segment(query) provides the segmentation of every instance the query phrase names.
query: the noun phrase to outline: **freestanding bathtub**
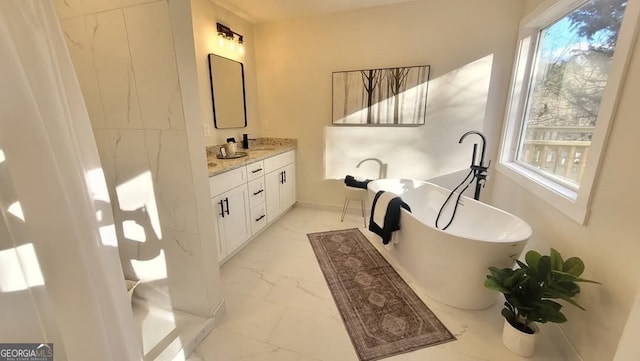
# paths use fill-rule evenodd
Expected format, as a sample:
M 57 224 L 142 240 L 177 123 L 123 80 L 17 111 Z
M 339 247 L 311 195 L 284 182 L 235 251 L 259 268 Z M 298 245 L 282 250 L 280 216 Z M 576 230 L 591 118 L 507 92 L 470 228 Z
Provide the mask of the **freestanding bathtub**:
M 532 233 L 531 227 L 518 217 L 491 206 L 463 196 L 451 225 L 445 231 L 435 228 L 436 216 L 451 191 L 432 183 L 403 179 L 379 179 L 368 184 L 370 199 L 380 190 L 390 191 L 399 195 L 411 207 L 412 213 L 402 209 L 400 221 L 400 230 L 394 233 L 391 246 L 380 250 L 395 268 L 410 278 L 409 282 L 423 289 L 426 294 L 441 302 L 454 307 L 465 309 L 486 309 L 497 301 L 499 293 L 484 288 L 484 282 L 490 266 L 501 268 L 513 267 Z M 438 224 L 442 227 L 448 223 L 452 213 L 456 195 L 445 208 Z M 383 243 L 379 238 L 374 237 L 375 242 Z

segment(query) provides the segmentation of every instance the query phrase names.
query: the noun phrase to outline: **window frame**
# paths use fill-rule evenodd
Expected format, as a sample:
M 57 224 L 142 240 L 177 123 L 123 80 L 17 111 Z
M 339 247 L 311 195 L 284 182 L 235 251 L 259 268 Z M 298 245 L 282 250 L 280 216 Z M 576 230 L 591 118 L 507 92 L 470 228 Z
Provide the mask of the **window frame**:
M 606 85 L 603 94 L 589 152 L 589 156 L 580 185 L 577 191 L 552 179 L 516 160 L 520 135 L 524 124 L 524 115 L 526 111 L 530 83 L 540 30 L 558 20 L 588 1 L 586 0 L 547 0 L 522 19 L 520 23 L 517 49 L 512 73 L 509 98 L 507 104 L 499 154 L 499 161 L 496 170 L 563 213 L 581 225 L 586 225 L 593 188 L 606 148 L 606 144 L 624 82 L 628 64 L 634 49 L 640 12 L 640 0 L 628 0 L 627 5 L 620 29 Z

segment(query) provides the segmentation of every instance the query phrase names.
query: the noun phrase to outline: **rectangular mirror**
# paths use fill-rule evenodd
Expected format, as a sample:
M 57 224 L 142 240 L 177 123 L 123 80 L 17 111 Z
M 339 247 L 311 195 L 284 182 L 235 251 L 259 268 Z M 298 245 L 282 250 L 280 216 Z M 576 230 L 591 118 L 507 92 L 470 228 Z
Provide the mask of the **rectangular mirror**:
M 244 78 L 244 69 L 242 63 L 213 54 L 208 54 L 211 86 L 214 121 L 215 128 L 238 128 L 247 126 Z

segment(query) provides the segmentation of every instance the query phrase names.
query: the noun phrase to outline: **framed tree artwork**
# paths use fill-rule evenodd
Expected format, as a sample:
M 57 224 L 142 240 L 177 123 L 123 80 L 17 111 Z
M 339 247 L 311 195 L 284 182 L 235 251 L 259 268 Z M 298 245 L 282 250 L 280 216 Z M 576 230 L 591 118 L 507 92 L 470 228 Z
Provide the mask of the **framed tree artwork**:
M 418 66 L 333 72 L 332 76 L 332 102 L 333 124 L 340 125 L 416 126 L 425 124 L 427 95 L 430 65 Z

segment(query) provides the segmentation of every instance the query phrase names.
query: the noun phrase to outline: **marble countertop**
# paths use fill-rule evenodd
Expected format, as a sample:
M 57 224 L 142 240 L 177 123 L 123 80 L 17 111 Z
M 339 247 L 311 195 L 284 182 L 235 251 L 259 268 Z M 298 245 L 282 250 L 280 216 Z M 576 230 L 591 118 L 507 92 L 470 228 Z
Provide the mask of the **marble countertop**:
M 280 138 L 259 138 L 255 140 L 250 140 L 249 149 L 243 149 L 239 143 L 237 152 L 246 152 L 247 156 L 231 159 L 221 159 L 217 158 L 217 154 L 218 150 L 222 145 L 207 147 L 207 154 L 208 172 L 210 177 L 235 169 L 254 162 L 296 149 L 297 145 L 296 139 Z

